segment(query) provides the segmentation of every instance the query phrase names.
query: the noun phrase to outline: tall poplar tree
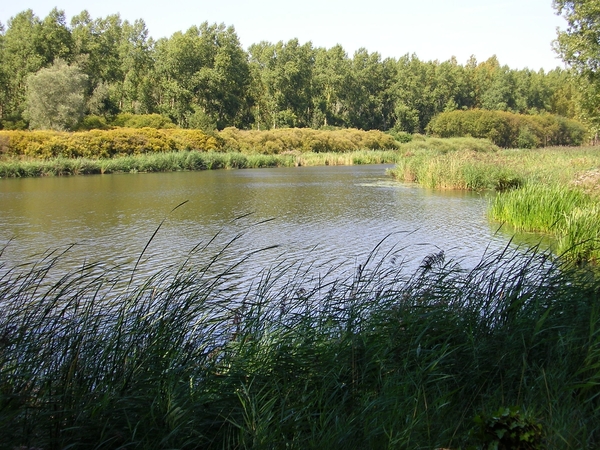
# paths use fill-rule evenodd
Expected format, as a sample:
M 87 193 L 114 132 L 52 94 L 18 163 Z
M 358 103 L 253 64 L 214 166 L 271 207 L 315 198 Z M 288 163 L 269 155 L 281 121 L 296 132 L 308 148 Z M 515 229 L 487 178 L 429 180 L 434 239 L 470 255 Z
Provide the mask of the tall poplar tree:
M 567 29 L 559 31 L 554 46 L 556 51 L 566 63 L 574 69 L 578 75 L 584 79 L 580 86 L 580 103 L 583 119 L 592 124 L 596 132 L 600 132 L 600 0 L 554 0 L 553 4 L 557 14 L 561 15 L 567 20 Z

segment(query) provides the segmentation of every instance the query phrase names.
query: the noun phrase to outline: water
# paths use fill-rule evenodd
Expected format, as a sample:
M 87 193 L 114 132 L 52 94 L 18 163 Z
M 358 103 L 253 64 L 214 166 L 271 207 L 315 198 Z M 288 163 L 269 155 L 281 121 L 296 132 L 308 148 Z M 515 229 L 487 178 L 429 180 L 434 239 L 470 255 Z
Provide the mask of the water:
M 33 261 L 45 252 L 75 244 L 65 260 L 76 266 L 84 261 L 121 262 L 132 263 L 137 259 L 159 225 L 164 222 L 146 250 L 140 270 L 150 272 L 166 264 L 183 259 L 195 245 L 203 246 L 217 236 L 207 252 L 220 247 L 240 233 L 242 237 L 234 243 L 227 253 L 228 257 L 238 257 L 251 251 L 277 245 L 275 249 L 256 254 L 249 264 L 257 271 L 284 259 L 315 262 L 323 266 L 341 265 L 352 270 L 364 262 L 371 251 L 384 239 L 383 250 L 395 247 L 397 254 L 393 261 L 402 260 L 409 268 L 417 265 L 427 255 L 444 250 L 446 257 L 460 259 L 465 266 L 474 265 L 488 248 L 492 250 L 506 246 L 509 236 L 496 232 L 497 225 L 490 224 L 486 216 L 488 200 L 486 194 L 432 191 L 394 181 L 385 174 L 387 165 L 261 169 L 145 174 L 125 174 L 0 180 L 0 245 L 8 244 L 1 258 L 7 266 Z M 176 206 L 185 201 L 184 205 L 170 212 Z

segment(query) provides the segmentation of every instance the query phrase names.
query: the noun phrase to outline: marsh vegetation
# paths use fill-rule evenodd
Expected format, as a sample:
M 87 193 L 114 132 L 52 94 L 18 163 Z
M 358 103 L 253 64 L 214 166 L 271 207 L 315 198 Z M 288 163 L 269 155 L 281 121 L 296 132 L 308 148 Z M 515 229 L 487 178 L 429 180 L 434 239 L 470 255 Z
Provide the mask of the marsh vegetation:
M 548 233 L 556 237 L 558 241 L 555 251 L 577 261 L 599 260 L 600 230 L 599 226 L 600 174 L 600 151 L 598 147 L 527 149 L 507 149 L 466 147 L 460 150 L 429 146 L 408 152 L 390 172 L 397 179 L 414 182 L 428 188 L 445 189 L 494 190 L 498 192 L 491 201 L 490 218 L 520 231 L 532 231 Z
M 566 266 L 543 251 L 508 248 L 485 255 L 474 268 L 466 270 L 439 252 L 426 257 L 416 271 L 406 272 L 393 249 L 382 254 L 377 248 L 350 276 L 336 276 L 311 265 L 282 261 L 265 269 L 249 288 L 236 283 L 237 276 L 260 252 L 225 261 L 220 258 L 229 250 L 206 245 L 192 251 L 186 261 L 164 267 L 150 276 L 139 276 L 139 267 L 84 263 L 71 273 L 54 273 L 67 254 L 52 254 L 30 264 L 3 268 L 0 280 L 0 432 L 8 448 L 206 448 L 483 448 L 489 443 L 527 443 L 532 448 L 594 448 L 599 442 L 598 369 L 598 282 L 593 274 Z M 488 433 L 501 427 L 521 430 L 511 437 Z

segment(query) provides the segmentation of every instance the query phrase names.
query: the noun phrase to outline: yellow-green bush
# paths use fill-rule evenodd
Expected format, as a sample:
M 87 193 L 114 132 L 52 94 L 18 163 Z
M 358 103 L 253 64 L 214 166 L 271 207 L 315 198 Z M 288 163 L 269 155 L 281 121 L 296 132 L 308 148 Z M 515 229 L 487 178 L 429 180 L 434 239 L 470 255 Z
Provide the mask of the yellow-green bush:
M 23 156 L 44 159 L 59 157 L 76 158 L 80 157 L 93 158 L 110 158 L 115 156 L 132 155 L 180 150 L 188 150 L 255 153 L 270 155 L 290 152 L 343 153 L 360 150 L 389 150 L 397 148 L 397 143 L 390 135 L 377 131 L 362 131 L 354 129 L 329 131 L 309 129 L 281 129 L 261 131 L 246 131 L 233 128 L 227 128 L 216 135 L 208 135 L 200 130 L 140 128 L 116 128 L 108 130 L 95 130 L 75 132 L 35 131 L 0 131 L 0 150 L 4 155 L 16 157 Z
M 3 154 L 14 157 L 24 156 L 34 158 L 44 159 L 59 157 L 77 158 L 81 157 L 92 158 L 110 158 L 115 156 L 132 155 L 180 150 L 194 150 L 205 151 L 218 149 L 217 139 L 198 130 L 182 130 L 174 129 L 162 130 L 151 128 L 132 129 L 128 128 L 117 128 L 109 130 L 93 130 L 73 133 L 49 131 L 0 131 L 0 140 Z
M 443 138 L 468 136 L 488 139 L 498 146 L 506 148 L 531 148 L 551 146 L 579 146 L 586 140 L 587 128 L 580 122 L 551 114 L 531 115 L 516 114 L 503 111 L 474 110 L 465 111 L 460 110 L 441 113 L 432 120 L 427 128 L 428 133 Z
M 146 128 L 167 129 L 176 128 L 170 118 L 157 114 L 142 114 L 120 113 L 112 120 L 112 125 L 127 128 Z
M 175 143 L 175 150 L 192 150 L 217 151 L 221 149 L 222 143 L 218 137 L 211 136 L 198 129 L 165 129 L 167 130 L 160 130 Z
M 261 131 L 255 130 L 241 130 L 231 127 L 223 130 L 219 133 L 222 143 L 223 149 L 229 151 L 238 151 L 246 153 L 253 153 L 276 154 L 285 152 L 298 151 L 303 153 L 310 152 L 320 153 L 325 152 L 347 152 L 365 149 L 380 150 L 393 149 L 397 148 L 396 142 L 392 136 L 379 131 L 365 131 L 354 129 L 332 130 L 318 130 L 306 128 L 285 128 Z

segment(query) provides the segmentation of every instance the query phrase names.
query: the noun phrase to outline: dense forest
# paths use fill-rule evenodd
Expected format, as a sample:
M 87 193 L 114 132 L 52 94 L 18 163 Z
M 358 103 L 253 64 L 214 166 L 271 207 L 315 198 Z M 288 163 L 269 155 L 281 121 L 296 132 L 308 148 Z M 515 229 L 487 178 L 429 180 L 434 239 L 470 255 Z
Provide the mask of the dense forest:
M 495 56 L 480 63 L 473 57 L 462 65 L 454 59 L 446 61 L 422 61 L 415 55 L 383 59 L 378 53 L 360 49 L 351 56 L 339 45 L 328 49 L 293 40 L 275 43 L 261 42 L 243 49 L 233 27 L 206 23 L 158 40 L 151 39 L 143 19 L 130 23 L 117 14 L 94 19 L 85 10 L 68 22 L 63 11 L 55 9 L 42 19 L 29 10 L 21 12 L 0 26 L 0 122 L 3 129 L 35 128 L 84 129 L 110 123 L 119 113 L 160 114 L 182 128 L 221 129 L 231 126 L 260 130 L 284 127 L 348 127 L 369 130 L 424 132 L 431 119 L 441 112 L 476 109 L 495 110 L 526 114 L 549 113 L 586 120 L 584 90 L 568 70 L 515 70 L 501 64 Z M 69 116 L 61 123 L 43 123 L 35 109 L 43 102 L 35 94 L 40 92 L 61 96 L 70 108 L 55 111 L 54 117 Z

